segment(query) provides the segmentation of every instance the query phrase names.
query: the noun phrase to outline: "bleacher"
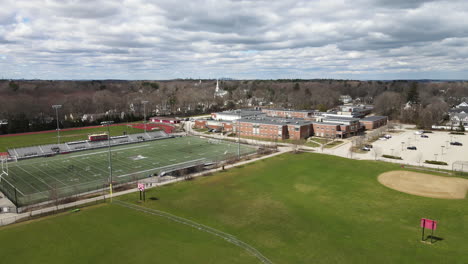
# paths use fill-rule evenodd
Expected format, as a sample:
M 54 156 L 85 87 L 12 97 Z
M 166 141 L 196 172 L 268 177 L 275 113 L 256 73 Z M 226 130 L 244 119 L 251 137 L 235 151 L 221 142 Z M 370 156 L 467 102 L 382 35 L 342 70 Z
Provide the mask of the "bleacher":
M 91 141 L 86 140 L 80 141 L 68 142 L 60 144 L 52 144 L 37 146 L 19 148 L 9 149 L 8 150 L 9 155 L 18 159 L 22 159 L 36 157 L 49 156 L 57 154 L 64 153 L 108 147 L 108 140 L 98 141 Z M 154 131 L 152 132 L 141 133 L 121 136 L 110 137 L 110 142 L 111 146 L 129 144 L 155 140 L 172 137 L 163 131 Z

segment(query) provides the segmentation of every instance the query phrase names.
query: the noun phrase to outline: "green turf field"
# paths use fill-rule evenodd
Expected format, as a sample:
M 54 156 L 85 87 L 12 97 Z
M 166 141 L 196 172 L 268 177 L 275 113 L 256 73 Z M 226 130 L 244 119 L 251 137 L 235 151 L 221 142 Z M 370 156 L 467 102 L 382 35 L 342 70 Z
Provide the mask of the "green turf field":
M 9 176 L 4 176 L 0 185 L 4 191 L 7 185 L 18 188 L 15 196 L 11 187 L 9 197 L 15 197 L 19 204 L 24 205 L 50 199 L 51 195 L 63 197 L 78 193 L 103 188 L 109 184 L 108 151 L 105 147 L 100 149 L 78 152 L 50 157 L 44 157 L 18 161 L 9 164 Z M 147 177 L 151 174 L 169 170 L 174 167 L 182 166 L 187 164 L 208 162 L 230 158 L 236 155 L 238 146 L 232 142 L 216 141 L 214 145 L 212 140 L 204 139 L 197 137 L 181 137 L 120 146 L 112 148 L 113 183 L 126 182 Z M 241 154 L 253 153 L 256 149 L 241 144 Z
M 42 145 L 51 144 L 57 143 L 57 131 L 39 134 L 17 135 L 8 136 L 4 137 L 0 137 L 0 152 L 6 152 L 8 148 L 18 148 L 22 147 Z M 87 139 L 87 134 L 103 133 L 107 133 L 107 127 L 99 127 L 97 128 L 86 128 L 77 130 L 65 131 L 61 131 L 60 134 L 61 142 L 69 142 L 74 141 L 83 140 Z M 115 136 L 122 135 L 125 131 L 129 134 L 140 133 L 144 132 L 143 130 L 125 125 L 120 126 L 109 126 L 111 136 Z
M 282 155 L 216 174 L 147 191 L 148 200 L 140 205 L 165 211 L 184 217 L 228 233 L 251 245 L 275 263 L 468 263 L 468 241 L 468 204 L 467 200 L 450 200 L 419 197 L 399 192 L 383 186 L 377 181 L 377 176 L 384 171 L 402 169 L 397 165 L 383 162 L 351 160 L 327 155 L 304 153 Z M 20 224 L 0 229 L 0 241 L 10 241 L 0 247 L 2 258 L 9 263 L 18 259 L 23 263 L 35 258 L 42 260 L 53 255 L 55 263 L 78 262 L 70 252 L 81 252 L 80 263 L 93 261 L 100 262 L 106 259 L 114 263 L 128 263 L 127 257 L 117 258 L 134 238 L 133 234 L 149 228 L 142 221 L 153 219 L 153 215 L 144 215 L 111 205 L 98 210 L 50 218 L 27 224 Z M 143 249 L 145 255 L 135 262 L 178 263 L 236 263 L 236 258 L 219 258 L 214 261 L 210 254 L 217 254 L 218 247 L 210 244 L 213 238 L 201 237 L 194 232 L 183 235 L 172 235 L 179 227 L 154 224 L 145 234 Z M 444 239 L 432 245 L 421 244 L 419 222 L 421 217 L 439 220 L 439 225 L 435 235 Z M 137 204 L 139 194 L 134 193 L 117 198 Z M 160 262 L 152 257 L 160 254 L 177 255 L 178 260 L 164 259 Z M 153 243 L 158 246 L 162 238 L 167 240 L 171 247 L 148 247 Z M 197 252 L 196 256 L 178 252 L 186 247 Z M 105 243 L 117 241 L 123 242 L 104 248 Z M 127 214 L 136 214 L 135 220 L 129 221 Z M 251 259 L 239 259 L 240 263 L 248 263 Z M 119 213 L 124 221 L 120 222 Z

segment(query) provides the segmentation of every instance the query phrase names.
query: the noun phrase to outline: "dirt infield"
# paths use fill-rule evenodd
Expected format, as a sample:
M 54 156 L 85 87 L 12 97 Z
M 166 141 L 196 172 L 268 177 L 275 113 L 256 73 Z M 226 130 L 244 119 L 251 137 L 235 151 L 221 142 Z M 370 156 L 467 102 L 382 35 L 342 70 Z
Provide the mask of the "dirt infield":
M 421 173 L 406 171 L 389 171 L 378 176 L 378 181 L 382 184 L 390 188 L 403 192 L 415 195 L 427 197 L 447 199 L 464 199 L 468 190 L 468 180 L 454 177 L 444 177 Z

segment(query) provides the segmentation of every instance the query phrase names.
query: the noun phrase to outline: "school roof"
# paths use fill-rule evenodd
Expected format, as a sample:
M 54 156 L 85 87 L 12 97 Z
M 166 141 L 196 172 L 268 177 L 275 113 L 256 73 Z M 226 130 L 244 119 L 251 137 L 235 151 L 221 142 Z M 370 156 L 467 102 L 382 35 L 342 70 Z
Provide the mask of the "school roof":
M 268 109 L 263 109 L 261 110 L 272 111 L 277 111 L 294 112 L 298 112 L 311 113 L 315 111 L 313 110 L 300 110 L 288 109 L 272 108 L 266 108 Z
M 377 121 L 383 119 L 387 119 L 387 117 L 385 116 L 368 116 L 368 117 L 360 119 L 360 121 Z
M 250 123 L 264 124 L 277 125 L 301 125 L 299 126 L 305 125 L 309 125 L 313 123 L 312 121 L 302 119 L 288 118 L 266 117 L 260 117 L 256 118 L 245 118 L 239 119 L 239 122 Z
M 324 114 L 325 118 L 323 119 L 328 120 L 348 122 L 359 121 L 359 119 L 357 118 L 350 117 L 338 115 L 328 115 Z
M 231 110 L 220 112 L 214 113 L 216 114 L 236 116 L 244 116 L 259 115 L 263 115 L 265 114 L 260 111 L 252 109 L 240 109 L 236 110 Z

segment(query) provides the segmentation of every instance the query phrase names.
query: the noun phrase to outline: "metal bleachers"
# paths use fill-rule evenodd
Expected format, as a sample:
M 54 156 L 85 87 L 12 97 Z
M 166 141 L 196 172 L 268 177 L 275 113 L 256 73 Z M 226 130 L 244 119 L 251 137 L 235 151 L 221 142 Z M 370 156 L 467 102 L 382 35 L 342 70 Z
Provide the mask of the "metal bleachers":
M 21 159 L 53 155 L 62 153 L 66 153 L 85 150 L 107 147 L 109 143 L 109 140 L 95 141 L 83 140 L 85 141 L 77 141 L 58 144 L 52 144 L 36 146 L 8 149 L 8 152 L 11 157 L 16 157 L 17 159 Z M 110 140 L 110 145 L 114 146 L 155 140 L 172 137 L 163 131 L 153 131 L 155 132 L 150 132 L 127 135 L 111 137 Z

